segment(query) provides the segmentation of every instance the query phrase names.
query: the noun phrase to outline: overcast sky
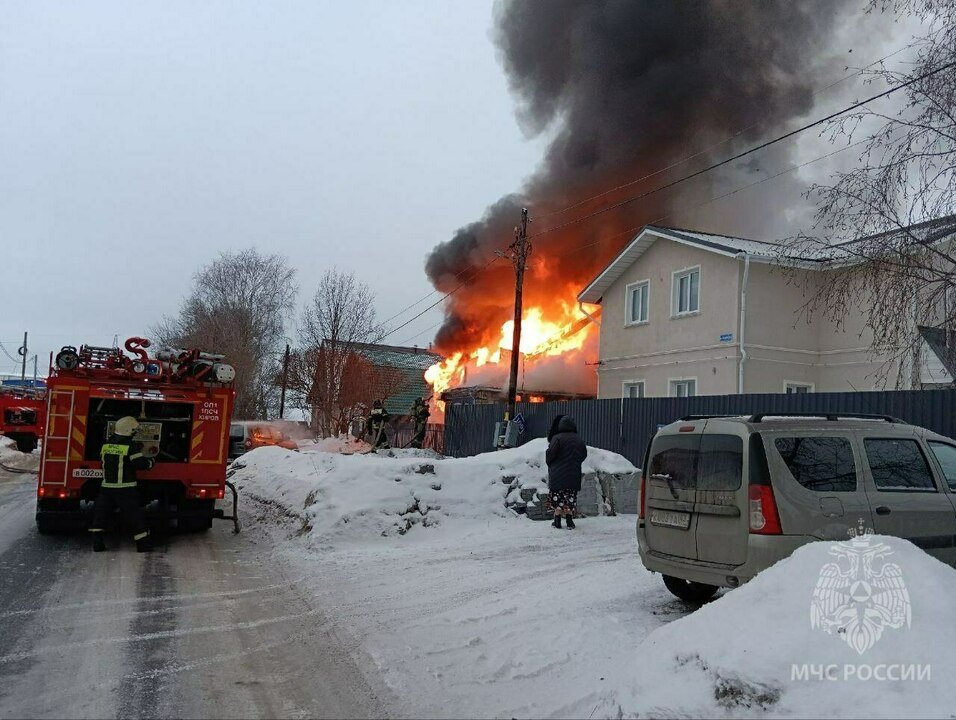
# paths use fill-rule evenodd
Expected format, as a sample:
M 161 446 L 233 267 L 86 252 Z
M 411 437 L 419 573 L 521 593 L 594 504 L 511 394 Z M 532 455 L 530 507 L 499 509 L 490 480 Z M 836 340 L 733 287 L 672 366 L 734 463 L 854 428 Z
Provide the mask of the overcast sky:
M 52 2 L 0 0 L 0 345 L 13 355 L 27 329 L 43 370 L 50 352 L 65 344 L 110 344 L 113 338 L 146 333 L 163 315 L 174 314 L 196 271 L 223 251 L 251 247 L 286 255 L 298 271 L 302 303 L 312 293 L 321 274 L 332 266 L 353 272 L 377 292 L 380 319 L 386 319 L 431 291 L 422 268 L 426 254 L 460 227 L 479 218 L 489 204 L 519 187 L 540 163 L 549 133 L 528 141 L 520 131 L 506 79 L 490 37 L 492 4 L 478 0 L 377 2 Z M 702 208 L 696 227 L 719 230 L 721 217 L 739 217 L 757 207 L 785 233 L 802 214 L 799 193 L 811 180 L 823 180 L 835 164 L 855 161 L 850 152 L 804 169 L 781 198 L 781 180 Z M 857 14 L 834 34 L 830 68 L 810 83 L 821 89 L 843 76 L 847 65 L 865 64 L 904 44 L 910 30 L 886 17 Z M 442 314 L 440 306 L 388 338 L 388 343 L 428 345 Z M 856 80 L 821 92 L 812 117 L 875 91 Z M 794 139 L 794 160 L 805 160 L 832 150 L 815 132 Z M 777 171 L 772 154 L 759 158 L 764 176 Z M 0 372 L 15 371 L 15 363 L 0 351 Z
M 422 270 L 425 253 L 460 226 L 478 217 L 490 200 L 518 186 L 540 158 L 545 140 L 526 141 L 516 123 L 506 81 L 489 38 L 492 4 L 475 0 L 419 2 L 61 2 L 24 1 L 0 3 L 0 341 L 12 354 L 27 329 L 43 369 L 50 351 L 64 344 L 101 343 L 143 332 L 163 315 L 175 312 L 195 270 L 222 251 L 253 246 L 287 255 L 298 270 L 303 296 L 310 294 L 322 272 L 331 265 L 353 271 L 376 290 L 382 318 L 431 291 Z M 438 309 L 388 340 L 401 343 L 439 320 Z M 0 372 L 13 370 L 13 363 L 0 352 Z M 427 345 L 432 333 L 427 331 L 412 341 Z

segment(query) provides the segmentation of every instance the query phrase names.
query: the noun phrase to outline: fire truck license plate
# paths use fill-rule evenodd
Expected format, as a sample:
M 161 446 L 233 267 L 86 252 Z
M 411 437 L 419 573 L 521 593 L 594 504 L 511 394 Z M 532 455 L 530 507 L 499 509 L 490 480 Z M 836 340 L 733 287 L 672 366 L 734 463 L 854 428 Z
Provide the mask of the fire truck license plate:
M 683 512 L 664 511 L 653 509 L 650 514 L 650 522 L 655 525 L 680 529 L 685 530 L 689 529 L 690 518 L 690 514 Z
M 74 469 L 71 475 L 75 478 L 103 478 L 103 471 L 100 469 L 89 469 L 81 468 L 79 469 Z

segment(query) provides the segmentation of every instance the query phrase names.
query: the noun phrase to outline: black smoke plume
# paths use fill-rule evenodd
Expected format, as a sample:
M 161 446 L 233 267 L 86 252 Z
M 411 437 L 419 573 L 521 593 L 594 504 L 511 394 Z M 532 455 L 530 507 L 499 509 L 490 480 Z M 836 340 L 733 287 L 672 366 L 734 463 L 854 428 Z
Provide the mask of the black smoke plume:
M 483 217 L 432 250 L 425 269 L 436 288 L 446 293 L 467 281 L 446 303 L 446 320 L 435 342 L 445 353 L 497 339 L 501 323 L 510 318 L 514 273 L 509 263 L 500 261 L 484 272 L 474 274 L 511 240 L 523 203 L 531 209 L 530 236 L 682 175 L 786 125 L 787 121 L 810 112 L 819 68 L 829 60 L 826 50 L 834 28 L 848 5 L 830 0 L 820 2 L 728 0 L 507 0 L 496 5 L 494 38 L 518 106 L 518 120 L 529 135 L 549 132 L 554 135 L 541 166 L 520 193 L 507 196 L 490 206 Z M 653 196 L 535 240 L 535 255 L 526 284 L 526 302 L 552 307 L 557 298 L 568 301 L 630 237 L 625 231 L 667 215 L 664 224 L 677 225 L 688 215 L 681 209 L 711 195 L 719 175 Z M 736 139 L 689 163 L 556 216 L 547 214 L 665 166 L 734 135 Z

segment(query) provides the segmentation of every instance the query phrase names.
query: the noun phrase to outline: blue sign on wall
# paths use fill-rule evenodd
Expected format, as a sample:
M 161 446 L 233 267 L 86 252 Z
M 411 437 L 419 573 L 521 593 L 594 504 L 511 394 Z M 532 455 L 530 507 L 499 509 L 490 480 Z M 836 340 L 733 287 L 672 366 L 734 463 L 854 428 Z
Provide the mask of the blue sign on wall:
M 733 333 L 725 333 L 721 334 L 719 338 L 721 343 L 728 343 L 733 342 Z

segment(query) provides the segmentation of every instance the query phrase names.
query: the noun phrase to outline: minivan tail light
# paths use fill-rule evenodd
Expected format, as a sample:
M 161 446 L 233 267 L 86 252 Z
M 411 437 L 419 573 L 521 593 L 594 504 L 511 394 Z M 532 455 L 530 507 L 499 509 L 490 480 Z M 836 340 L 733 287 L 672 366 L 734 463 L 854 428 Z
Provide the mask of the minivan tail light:
M 751 534 L 774 535 L 782 534 L 782 530 L 773 491 L 771 485 L 750 485 L 749 490 L 749 526 Z
M 645 519 L 645 504 L 646 482 L 646 474 L 642 472 L 641 477 L 639 493 L 640 493 L 639 504 L 639 519 Z

